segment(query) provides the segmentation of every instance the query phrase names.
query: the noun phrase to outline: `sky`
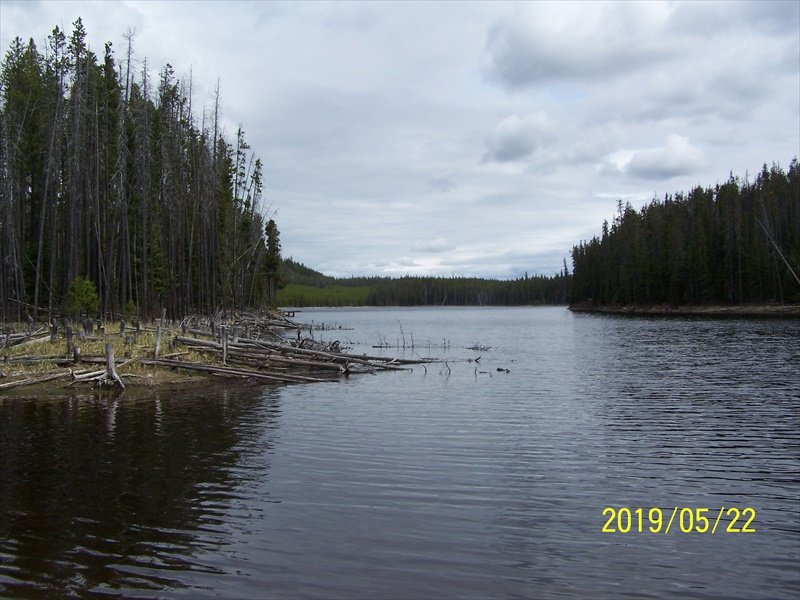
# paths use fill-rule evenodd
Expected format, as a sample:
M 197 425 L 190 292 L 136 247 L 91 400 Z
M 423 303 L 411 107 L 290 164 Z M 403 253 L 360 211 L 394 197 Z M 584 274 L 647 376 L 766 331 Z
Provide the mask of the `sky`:
M 14 37 L 32 38 L 41 49 L 54 25 L 71 32 L 74 19 L 82 17 L 91 50 L 102 56 L 104 42 L 110 41 L 121 64 L 126 45 L 124 34 L 131 29 L 136 70 L 146 63 L 153 79 L 167 62 L 181 79 L 192 78 L 193 104 L 198 120 L 212 108 L 218 82 L 226 136 L 232 143 L 241 124 L 252 150 L 264 163 L 264 211 L 279 224 L 283 254 L 322 272 L 337 277 L 425 275 L 506 278 L 559 272 L 575 244 L 599 234 L 603 220 L 612 220 L 619 200 L 638 208 L 657 197 L 757 175 L 764 163 L 787 167 L 800 152 L 800 1 L 748 2 L 319 2 L 21 1 L 0 0 L 0 44 L 4 55 Z

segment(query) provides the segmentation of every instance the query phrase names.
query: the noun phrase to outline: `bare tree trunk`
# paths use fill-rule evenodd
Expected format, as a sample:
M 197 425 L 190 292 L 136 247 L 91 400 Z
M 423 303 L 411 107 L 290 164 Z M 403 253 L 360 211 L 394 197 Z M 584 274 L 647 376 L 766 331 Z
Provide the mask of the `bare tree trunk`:
M 110 343 L 106 343 L 105 347 L 106 363 L 106 378 L 115 384 L 120 388 L 124 390 L 125 387 L 121 379 L 117 373 L 115 365 L 113 345 Z
M 157 327 L 154 348 L 154 359 L 158 359 L 159 357 L 161 341 L 162 332 L 162 328 L 160 325 Z
M 38 322 L 39 300 L 39 293 L 41 278 L 45 223 L 47 212 L 47 201 L 52 170 L 52 166 L 56 135 L 58 131 L 59 110 L 61 101 L 61 91 L 60 86 L 57 94 L 55 112 L 52 123 L 48 157 L 46 162 L 45 177 L 40 207 L 40 214 L 37 249 L 37 257 L 36 261 L 33 308 L 34 312 L 33 316 L 34 322 Z M 55 229 L 55 222 L 50 225 Z

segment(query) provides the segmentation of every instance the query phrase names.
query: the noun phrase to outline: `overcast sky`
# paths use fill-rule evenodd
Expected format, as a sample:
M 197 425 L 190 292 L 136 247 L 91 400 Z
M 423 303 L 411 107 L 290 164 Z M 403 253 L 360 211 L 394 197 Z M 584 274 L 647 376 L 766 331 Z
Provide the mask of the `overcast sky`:
M 233 141 L 239 123 L 265 167 L 265 198 L 279 225 L 284 255 L 335 276 L 421 274 L 500 277 L 557 273 L 575 243 L 599 233 L 603 219 L 612 219 L 619 199 L 638 208 L 653 198 L 758 172 L 764 162 L 784 167 L 800 152 L 800 2 L 533 2 L 349 3 L 187 2 L 41 2 L 0 0 L 0 40 L 4 54 L 14 37 L 33 38 L 42 49 L 47 34 L 57 25 L 71 32 L 74 18 L 82 16 L 91 48 L 101 56 L 104 42 L 110 40 L 121 63 L 126 29 L 135 29 L 134 52 L 140 68 L 144 57 L 153 77 L 168 61 L 182 79 L 193 73 L 195 107 L 211 107 L 218 77 L 228 140 Z

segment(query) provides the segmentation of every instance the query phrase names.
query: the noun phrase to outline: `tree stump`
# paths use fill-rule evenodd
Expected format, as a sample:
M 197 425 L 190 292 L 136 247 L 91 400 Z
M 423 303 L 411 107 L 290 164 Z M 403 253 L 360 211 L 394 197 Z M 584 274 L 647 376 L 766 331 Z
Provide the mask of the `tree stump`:
M 160 347 L 161 341 L 162 329 L 160 325 L 157 328 L 155 340 L 154 351 L 154 360 L 159 358 Z
M 116 370 L 115 366 L 113 345 L 110 343 L 106 343 L 105 347 L 106 361 L 106 380 L 109 385 L 114 385 L 124 390 L 124 385 Z

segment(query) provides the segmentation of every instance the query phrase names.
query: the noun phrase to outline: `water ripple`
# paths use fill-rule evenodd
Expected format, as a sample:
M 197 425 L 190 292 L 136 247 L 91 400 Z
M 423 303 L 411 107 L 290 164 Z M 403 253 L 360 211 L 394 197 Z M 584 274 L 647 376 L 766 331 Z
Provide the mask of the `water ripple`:
M 353 378 L 338 385 L 279 388 L 217 386 L 112 399 L 88 394 L 57 398 L 0 400 L 0 596 L 35 597 L 433 598 L 797 598 L 800 584 L 800 324 L 789 321 L 717 321 L 609 318 L 573 315 L 560 309 L 417 310 L 307 314 L 309 320 L 347 322 L 358 349 L 372 353 L 370 333 L 391 337 L 399 322 L 418 339 L 449 339 L 448 366 Z M 605 506 L 658 507 L 756 508 L 756 534 L 602 534 Z M 475 341 L 492 346 L 478 364 L 465 361 Z

